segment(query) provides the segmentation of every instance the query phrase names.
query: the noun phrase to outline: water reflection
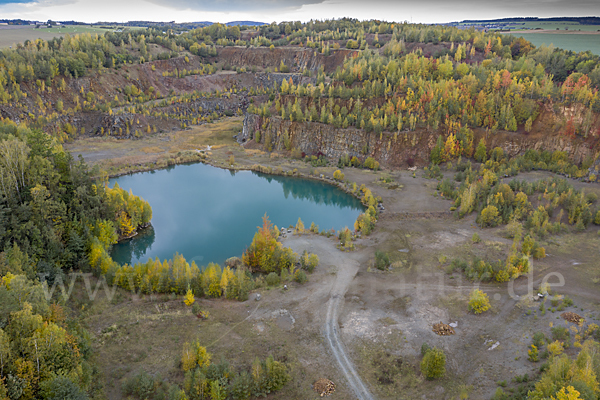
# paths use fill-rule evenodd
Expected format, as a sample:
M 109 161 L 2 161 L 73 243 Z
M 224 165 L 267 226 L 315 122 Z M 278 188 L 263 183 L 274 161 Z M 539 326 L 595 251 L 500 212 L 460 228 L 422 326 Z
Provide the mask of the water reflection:
M 149 202 L 153 209 L 152 227 L 131 240 L 113 246 L 112 257 L 119 263 L 134 263 L 152 258 L 169 259 L 177 251 L 188 260 L 195 260 L 198 265 L 214 262 L 222 263 L 228 257 L 241 255 L 251 241 L 266 212 L 273 223 L 280 227 L 293 226 L 300 217 L 307 228 L 313 221 L 323 229 L 341 229 L 345 226 L 351 226 L 363 209 L 360 201 L 331 185 L 317 181 L 291 177 L 267 175 L 248 171 L 233 172 L 201 164 L 189 164 L 176 166 L 147 173 L 138 173 L 109 180 L 111 187 L 116 181 L 125 190 L 131 190 Z
M 112 257 L 118 259 L 120 263 L 132 264 L 132 260 L 140 260 L 152 246 L 156 238 L 155 228 L 151 225 L 139 231 L 137 235 L 133 238 L 124 241 L 118 244 L 120 245 L 114 247 Z
M 331 185 L 326 183 L 314 180 L 294 178 L 276 175 L 271 175 L 260 173 L 254 173 L 270 182 L 274 181 L 278 182 L 282 185 L 284 196 L 286 199 L 291 195 L 293 199 L 303 199 L 308 200 L 317 204 L 322 204 L 339 207 L 345 207 L 349 205 L 349 195 L 341 190 L 335 188 Z M 360 202 L 356 199 L 352 206 L 360 208 L 361 206 Z

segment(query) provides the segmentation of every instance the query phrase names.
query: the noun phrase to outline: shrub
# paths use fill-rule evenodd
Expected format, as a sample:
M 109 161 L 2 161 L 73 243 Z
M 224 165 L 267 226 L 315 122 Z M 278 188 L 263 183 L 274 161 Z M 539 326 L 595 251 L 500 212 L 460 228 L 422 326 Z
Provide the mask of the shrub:
M 127 379 L 124 383 L 122 389 L 125 394 L 131 395 L 135 395 L 139 398 L 145 399 L 146 398 L 150 398 L 154 392 L 155 383 L 153 379 L 149 374 L 143 371 L 138 374 L 132 377 Z
M 375 254 L 375 267 L 381 270 L 383 270 L 386 268 L 390 265 L 390 261 L 389 256 L 387 253 L 380 251 L 376 251 Z
M 494 392 L 494 397 L 493 395 L 492 400 L 505 400 L 509 398 L 502 388 L 497 388 L 495 394 Z
M 469 310 L 473 311 L 475 314 L 479 314 L 488 310 L 490 307 L 489 299 L 486 293 L 478 289 L 474 289 L 470 294 L 469 303 Z
M 548 345 L 548 350 L 552 356 L 556 356 L 561 354 L 564 350 L 563 344 L 560 341 L 556 340 Z
M 430 345 L 428 343 L 424 342 L 421 347 L 421 355 L 424 356 L 428 351 L 432 349 Z
M 498 209 L 494 205 L 489 205 L 482 210 L 479 219 L 480 224 L 482 227 L 491 226 L 495 226 L 499 224 L 501 220 Z
M 198 341 L 196 341 L 191 343 L 187 342 L 184 344 L 182 353 L 181 362 L 181 366 L 184 372 L 192 369 L 198 366 L 202 368 L 203 367 L 207 367 L 210 365 L 211 357 L 212 357 L 210 353 L 208 353 L 205 347 L 200 345 Z M 143 399 L 145 397 L 139 396 Z
M 184 303 L 188 306 L 189 306 L 195 303 L 195 299 L 194 295 L 191 289 L 188 289 L 186 294 L 184 297 Z
M 452 183 L 449 179 L 445 179 L 437 185 L 437 189 L 444 197 L 449 198 L 451 199 L 455 197 L 456 193 L 454 189 L 454 185 Z
M 565 307 L 573 306 L 573 300 L 571 299 L 567 296 L 565 296 L 564 300 L 563 298 L 563 303 Z
M 433 147 L 430 153 L 430 160 L 431 164 L 436 165 L 442 162 L 442 155 L 443 141 L 441 136 L 438 136 L 436 146 Z
M 563 340 L 563 341 L 568 339 L 570 335 L 569 329 L 563 326 L 556 326 L 558 327 L 553 327 L 551 330 L 552 334 L 552 338 L 556 341 L 559 340 Z
M 427 350 L 423 359 L 421 363 L 421 371 L 426 378 L 431 380 L 432 379 L 440 378 L 444 376 L 446 371 L 445 367 L 446 361 L 446 357 L 442 349 L 434 348 Z
M 201 308 L 200 304 L 196 303 L 195 302 L 192 306 L 192 313 L 196 315 L 201 312 Z
M 477 243 L 481 242 L 481 239 L 479 235 L 477 234 L 479 233 L 474 233 L 472 236 L 472 241 L 473 243 Z
M 532 362 L 536 362 L 539 361 L 539 352 L 537 346 L 536 347 L 533 343 L 531 346 L 531 349 L 528 350 L 528 360 Z
M 343 174 L 340 170 L 336 170 L 333 175 L 333 178 L 338 181 L 343 181 L 344 179 L 344 172 Z
M 532 338 L 533 344 L 534 345 L 538 348 L 542 347 L 545 343 L 546 341 L 546 337 L 544 333 L 542 332 L 536 332 L 533 336 Z
M 535 248 L 533 252 L 533 258 L 536 259 L 541 259 L 546 257 L 546 253 L 545 248 L 540 246 L 540 247 Z
M 268 286 L 275 286 L 280 284 L 280 278 L 278 274 L 274 272 L 270 272 L 266 277 L 266 282 Z
M 315 254 L 310 254 L 310 255 L 308 258 L 308 262 L 306 268 L 310 274 L 311 273 L 312 273 L 319 263 L 319 259 L 317 255 Z
M 342 246 L 345 246 L 352 241 L 352 234 L 350 230 L 346 227 L 345 229 L 338 232 L 338 237 Z
M 375 171 L 379 169 L 379 163 L 372 157 L 367 157 L 364 163 L 364 167 Z
M 595 224 L 600 225 L 600 210 L 598 210 L 598 212 L 596 214 L 594 221 Z
M 474 157 L 475 157 L 476 161 L 483 163 L 487 160 L 487 151 L 484 138 L 479 143 L 476 150 Z
M 443 175 L 439 166 L 431 164 L 426 170 L 425 177 L 429 179 L 436 179 L 440 180 L 443 179 Z
M 306 274 L 303 270 L 300 269 L 296 271 L 294 275 L 294 280 L 299 283 L 302 284 L 308 281 Z
M 64 376 L 56 376 L 44 381 L 40 385 L 40 393 L 42 398 L 46 400 L 87 400 L 88 398 L 85 392 L 81 389 L 70 379 Z

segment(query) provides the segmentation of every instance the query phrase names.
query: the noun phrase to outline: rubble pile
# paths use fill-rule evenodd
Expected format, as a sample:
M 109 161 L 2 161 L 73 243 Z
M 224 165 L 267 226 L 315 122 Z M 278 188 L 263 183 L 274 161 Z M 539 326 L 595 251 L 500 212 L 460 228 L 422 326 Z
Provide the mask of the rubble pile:
M 567 321 L 570 322 L 577 324 L 578 324 L 584 320 L 584 318 L 577 314 L 572 312 L 565 312 L 561 314 L 561 317 Z
M 331 380 L 324 378 L 317 380 L 313 386 L 314 390 L 322 397 L 332 395 L 335 391 L 335 385 Z
M 433 331 L 437 334 L 443 336 L 451 335 L 455 334 L 455 332 L 454 328 L 449 325 L 448 325 L 441 322 L 433 325 Z

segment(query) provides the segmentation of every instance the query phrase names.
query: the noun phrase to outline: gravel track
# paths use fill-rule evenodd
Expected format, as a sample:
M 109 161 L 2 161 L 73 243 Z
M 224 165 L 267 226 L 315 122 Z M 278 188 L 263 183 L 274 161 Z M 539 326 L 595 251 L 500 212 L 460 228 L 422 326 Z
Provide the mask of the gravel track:
M 339 326 L 338 321 L 339 311 L 343 303 L 344 296 L 359 269 L 358 263 L 347 259 L 342 259 L 341 252 L 337 255 L 336 265 L 338 268 L 335 281 L 332 287 L 329 301 L 327 303 L 327 312 L 324 333 L 329 347 L 347 381 L 349 386 L 359 400 L 373 400 L 373 397 L 358 374 L 352 362 L 347 354 L 339 333 Z

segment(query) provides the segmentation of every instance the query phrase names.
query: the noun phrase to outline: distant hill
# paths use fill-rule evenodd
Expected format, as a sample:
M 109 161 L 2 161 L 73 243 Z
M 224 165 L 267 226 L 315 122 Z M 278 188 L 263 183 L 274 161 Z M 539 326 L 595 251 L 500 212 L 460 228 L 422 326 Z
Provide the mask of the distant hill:
M 586 17 L 553 17 L 549 18 L 527 17 L 504 18 L 500 19 L 478 20 L 465 20 L 458 22 L 461 24 L 486 23 L 499 23 L 522 22 L 533 22 L 531 21 L 540 22 L 573 22 L 578 23 L 584 25 L 600 25 L 600 17 L 595 17 L 590 16 Z
M 11 25 L 30 25 L 30 23 L 35 23 L 35 21 L 24 20 L 20 19 L 0 19 L 0 23 L 5 23 Z
M 191 29 L 209 26 L 214 22 L 204 21 L 177 23 L 174 21 L 165 22 L 157 21 L 141 21 L 115 22 L 102 21 L 91 24 L 97 26 L 101 25 L 110 26 L 148 27 L 174 28 L 182 30 Z M 267 25 L 267 23 L 254 21 L 233 21 L 225 23 L 226 26 L 258 26 Z M 0 19 L 0 23 L 5 23 L 11 25 L 27 25 L 34 24 L 39 21 L 34 21 L 18 19 Z M 75 21 L 57 21 L 64 25 L 89 25 L 84 23 Z
M 237 26 L 235 25 L 244 26 L 259 26 L 268 25 L 268 24 L 263 22 L 249 21 L 231 21 L 233 22 L 228 22 L 224 25 L 231 26 Z

